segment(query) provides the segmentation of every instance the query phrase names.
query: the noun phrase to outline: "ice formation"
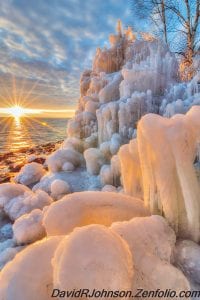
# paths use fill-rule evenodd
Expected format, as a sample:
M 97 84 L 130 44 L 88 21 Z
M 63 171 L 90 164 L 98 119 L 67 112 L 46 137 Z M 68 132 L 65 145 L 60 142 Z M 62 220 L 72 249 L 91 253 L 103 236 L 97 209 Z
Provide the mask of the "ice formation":
M 53 284 L 53 271 L 51 263 L 51 260 L 59 242 L 61 241 L 62 237 L 53 237 L 36 243 L 27 248 L 18 254 L 12 262 L 6 265 L 0 274 L 0 298 L 8 300 L 18 299 L 23 300 L 35 300 L 37 295 L 37 300 L 48 300 L 52 299 L 51 296 Z
M 51 184 L 51 194 L 52 198 L 57 200 L 61 198 L 65 195 L 69 194 L 71 191 L 70 186 L 67 182 L 60 179 L 55 179 Z
M 135 218 L 127 222 L 123 222 L 113 223 L 111 227 L 112 230 L 117 233 L 128 243 L 133 257 L 135 274 L 133 282 L 133 289 L 136 293 L 139 287 L 147 290 L 151 290 L 162 289 L 160 290 L 172 289 L 178 291 L 191 289 L 189 283 L 183 273 L 171 265 L 171 257 L 176 238 L 173 231 L 162 217 L 158 216 L 150 216 L 152 217 L 139 218 Z
M 183 240 L 178 242 L 174 251 L 174 262 L 176 266 L 180 268 L 183 272 L 190 280 L 199 285 L 200 285 L 200 246 L 192 241 L 188 240 Z
M 70 194 L 50 206 L 45 212 L 43 222 L 48 236 L 55 235 L 63 235 L 69 233 L 76 227 L 84 226 L 90 224 L 100 224 L 108 226 L 112 224 L 115 221 L 121 221 L 128 220 L 134 217 L 150 215 L 149 214 L 148 210 L 144 208 L 142 201 L 125 195 L 107 192 L 85 192 L 81 193 L 76 193 Z
M 33 209 L 29 214 L 25 214 L 20 217 L 14 222 L 13 227 L 14 238 L 16 241 L 18 245 L 31 243 L 41 239 L 45 236 L 45 229 L 42 223 L 43 214 L 41 210 L 39 209 Z
M 131 290 L 135 293 L 138 287 L 146 289 L 164 289 L 169 288 L 177 291 L 190 289 L 189 283 L 183 273 L 171 265 L 171 255 L 176 239 L 173 231 L 162 217 L 156 216 L 149 217 L 137 217 L 127 222 L 121 222 L 113 223 L 111 227 L 95 224 L 87 225 L 83 227 L 77 228 L 66 236 L 57 236 L 46 238 L 27 247 L 18 254 L 15 257 L 10 263 L 6 265 L 0 274 L 0 295 L 1 299 L 13 300 L 13 297 L 21 300 L 34 299 L 36 294 L 38 300 L 51 299 L 53 288 L 62 291 L 85 288 L 103 290 Z M 101 299 L 107 299 L 105 296 Z
M 37 183 L 43 177 L 45 173 L 45 171 L 42 165 L 38 163 L 34 162 L 30 163 L 25 165 L 14 179 L 16 183 L 21 183 L 21 184 L 29 186 L 29 185 Z
M 90 290 L 96 289 L 99 290 L 131 290 L 134 271 L 133 268 L 132 255 L 126 242 L 118 235 L 102 225 L 92 225 L 75 229 L 73 233 L 62 240 L 57 249 L 52 262 L 54 271 L 54 283 L 55 287 L 61 290 L 72 290 L 77 288 L 82 289 L 86 287 Z M 95 297 L 90 298 L 95 300 Z
M 18 184 L 6 183 L 0 185 L 0 207 L 2 207 L 4 211 L 9 217 L 11 220 L 15 220 L 21 216 L 32 211 L 33 209 L 37 208 L 41 209 L 46 206 L 50 205 L 52 203 L 52 199 L 50 198 L 46 192 L 39 190 L 34 193 L 29 189 L 25 186 Z
M 83 160 L 83 158 L 81 154 L 77 151 L 71 148 L 71 144 L 67 149 L 59 149 L 57 150 L 47 158 L 47 164 L 49 168 L 50 171 L 54 172 L 61 171 L 63 168 L 66 169 L 66 163 L 68 162 L 75 167 L 79 166 L 82 164 Z
M 47 174 L 42 165 L 32 162 L 33 156 L 28 158 L 29 164 L 23 167 L 15 179 L 17 184 L 0 184 L 0 212 L 7 215 L 13 222 L 14 238 L 4 244 L 0 243 L 0 268 L 10 261 L 0 274 L 0 299 L 12 300 L 16 298 L 21 300 L 34 299 L 36 294 L 38 300 L 51 299 L 52 288 L 71 289 L 78 287 L 94 287 L 113 289 L 131 289 L 135 292 L 138 287 L 154 290 L 159 289 L 190 290 L 189 282 L 181 271 L 190 279 L 199 284 L 199 246 L 191 242 L 182 241 L 175 246 L 176 236 L 200 242 L 200 207 L 199 202 L 200 188 L 199 184 L 200 102 L 199 72 L 189 83 L 180 82 L 178 75 L 178 60 L 159 40 L 143 38 L 139 40 L 130 28 L 124 30 L 118 21 L 117 34 L 109 36 L 110 48 L 97 49 L 91 70 L 83 71 L 80 82 L 80 97 L 75 115 L 68 123 L 67 138 L 58 149 L 47 158 L 45 165 L 50 170 Z M 180 270 L 173 266 L 172 252 Z M 169 223 L 160 216 L 149 217 L 150 213 L 163 215 Z M 72 192 L 95 189 L 100 192 Z M 46 235 L 48 237 L 37 243 L 33 243 Z M 16 246 L 26 244 L 26 250 Z M 53 203 L 52 198 L 59 201 Z

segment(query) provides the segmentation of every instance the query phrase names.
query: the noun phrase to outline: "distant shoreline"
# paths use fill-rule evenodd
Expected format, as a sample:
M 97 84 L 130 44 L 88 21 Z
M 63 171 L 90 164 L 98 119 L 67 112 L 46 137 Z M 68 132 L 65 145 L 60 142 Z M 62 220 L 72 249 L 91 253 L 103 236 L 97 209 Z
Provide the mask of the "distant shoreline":
M 0 153 L 0 183 L 5 183 L 10 181 L 23 166 L 29 162 L 29 159 L 31 159 L 30 163 L 31 162 L 36 162 L 42 164 L 44 164 L 47 155 L 51 154 L 53 152 L 60 146 L 63 141 L 64 140 L 58 140 L 60 141 L 51 142 L 43 144 L 41 144 L 28 148 L 30 147 L 25 147 L 15 151 L 6 152 L 4 153 Z M 31 158 L 32 155 L 32 160 Z

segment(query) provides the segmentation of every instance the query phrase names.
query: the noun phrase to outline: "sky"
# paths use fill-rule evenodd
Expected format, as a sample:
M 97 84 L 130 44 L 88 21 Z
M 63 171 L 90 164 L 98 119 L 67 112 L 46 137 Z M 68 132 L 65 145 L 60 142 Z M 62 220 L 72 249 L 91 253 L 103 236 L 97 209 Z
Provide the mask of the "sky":
M 93 56 L 97 47 L 104 47 L 107 43 L 109 34 L 115 31 L 116 23 L 118 19 L 122 20 L 125 26 L 130 24 L 132 20 L 132 14 L 130 9 L 129 0 L 5 0 L 0 0 L 1 9 L 0 16 L 0 107 L 4 108 L 19 102 L 19 105 L 29 108 L 40 109 L 48 115 L 60 115 L 60 110 L 69 113 L 75 109 L 79 95 L 79 80 L 81 73 L 84 69 L 91 68 Z M 0 114 L 4 111 L 0 109 Z M 50 111 L 55 109 L 55 113 Z

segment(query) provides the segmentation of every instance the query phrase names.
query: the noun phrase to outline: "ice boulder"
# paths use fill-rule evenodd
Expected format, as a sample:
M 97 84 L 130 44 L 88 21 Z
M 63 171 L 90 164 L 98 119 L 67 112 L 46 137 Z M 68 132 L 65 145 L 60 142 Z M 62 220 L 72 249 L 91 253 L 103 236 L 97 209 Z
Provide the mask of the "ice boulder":
M 23 185 L 19 184 L 7 183 L 5 183 L 0 185 L 0 208 L 2 208 L 12 199 L 22 195 L 26 192 L 30 192 L 30 189 L 27 187 Z
M 192 281 L 195 283 L 200 284 L 200 246 L 192 241 L 188 240 L 183 240 L 178 242 L 174 251 L 174 262 L 177 267 L 182 270 L 185 275 Z
M 87 287 L 91 292 L 93 289 L 100 290 L 131 290 L 133 277 L 133 268 L 132 255 L 126 242 L 118 235 L 101 225 L 91 225 L 81 228 L 75 229 L 72 234 L 62 240 L 57 249 L 52 262 L 54 271 L 54 287 L 63 290 L 83 289 Z M 107 299 L 103 295 L 102 299 Z M 95 297 L 90 298 L 95 300 Z
M 77 151 L 81 153 L 83 152 L 83 143 L 81 139 L 74 137 L 70 137 L 68 138 L 63 142 L 62 147 L 64 149 L 70 149 L 70 148 Z
M 46 192 L 39 190 L 38 190 L 34 193 L 30 190 L 24 186 L 16 184 L 9 183 L 7 184 L 2 184 L 0 187 L 0 205 L 11 220 L 15 220 L 21 216 L 32 211 L 33 209 L 37 208 L 41 209 L 45 206 L 47 206 L 51 204 L 53 200 L 50 198 Z
M 16 183 L 20 183 L 24 185 L 28 186 L 32 184 L 36 183 L 44 176 L 45 172 L 45 171 L 42 165 L 38 163 L 34 162 L 27 164 L 23 167 L 22 168 L 18 174 L 14 179 L 14 180 Z
M 58 235 L 67 234 L 77 227 L 83 226 L 95 223 L 109 226 L 114 222 L 119 221 L 129 220 L 132 218 L 139 216 L 145 216 L 149 215 L 148 209 L 145 209 L 142 201 L 131 197 L 116 193 L 104 192 L 81 192 L 67 195 L 59 201 L 52 204 L 45 212 L 43 222 L 47 232 L 47 235 Z
M 39 209 L 34 209 L 31 213 L 23 215 L 14 222 L 13 227 L 14 239 L 16 240 L 17 244 L 27 244 L 32 243 L 43 238 L 45 235 L 45 229 L 43 225 L 42 224 L 42 218 L 43 214 L 41 210 Z
M 88 172 L 92 175 L 98 175 L 100 171 L 101 166 L 105 163 L 105 159 L 102 153 L 99 149 L 95 148 L 90 148 L 84 151 L 84 157 L 86 161 L 86 167 Z
M 173 250 L 175 245 L 176 237 L 174 231 L 170 228 L 165 219 L 159 216 L 150 216 L 152 217 L 136 218 L 129 221 L 113 223 L 111 229 L 122 237 L 128 244 L 132 254 L 134 263 L 135 274 L 133 282 L 133 290 L 135 295 L 137 293 L 139 288 L 149 291 L 163 290 L 164 291 L 168 289 L 174 290 L 178 293 L 183 290 L 186 291 L 191 289 L 188 281 L 181 271 L 176 268 L 170 263 Z M 149 296 L 150 299 L 159 299 L 164 296 L 160 294 L 162 296 Z
M 66 149 L 60 149 L 51 154 L 47 159 L 47 164 L 49 168 L 50 171 L 53 172 L 61 171 L 63 167 L 63 166 L 66 162 L 70 162 L 72 164 L 76 167 L 80 166 L 82 164 L 83 160 L 83 156 L 77 151 L 70 148 Z
M 137 266 L 139 266 L 141 261 L 146 254 L 150 255 L 154 255 L 165 261 L 170 262 L 172 254 L 173 248 L 175 247 L 176 237 L 174 232 L 169 226 L 164 218 L 160 216 L 153 215 L 153 216 L 144 217 L 140 217 L 134 218 L 128 221 L 121 222 L 117 222 L 112 224 L 111 229 L 113 230 L 126 240 L 129 245 Z
M 13 299 L 28 300 L 26 299 L 33 300 L 37 299 L 40 300 L 50 300 L 53 288 L 53 271 L 51 263 L 51 260 L 57 247 L 59 243 L 62 239 L 61 237 L 52 237 L 37 243 L 33 244 L 22 251 L 18 254 L 12 262 L 6 265 L 0 274 L 0 299 L 13 300 Z
M 57 200 L 61 198 L 65 195 L 70 193 L 71 191 L 70 186 L 66 181 L 59 179 L 55 179 L 51 184 L 51 194 L 52 198 Z

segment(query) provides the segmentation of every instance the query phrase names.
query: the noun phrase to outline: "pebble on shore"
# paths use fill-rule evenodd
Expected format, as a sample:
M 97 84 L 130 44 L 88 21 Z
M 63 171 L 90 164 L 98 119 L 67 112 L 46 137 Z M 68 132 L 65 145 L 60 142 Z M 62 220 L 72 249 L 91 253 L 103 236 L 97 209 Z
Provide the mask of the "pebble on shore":
M 52 143 L 48 143 L 43 145 L 39 145 L 32 148 L 23 148 L 15 152 L 1 153 L 0 154 L 0 184 L 12 181 L 13 177 L 15 177 L 17 172 L 19 172 L 23 166 L 29 162 L 29 158 L 32 157 L 32 158 L 31 162 L 35 162 L 43 165 L 45 163 L 46 159 L 45 157 L 50 154 L 56 150 L 58 146 L 60 146 L 63 141 L 57 141 L 59 142 Z

